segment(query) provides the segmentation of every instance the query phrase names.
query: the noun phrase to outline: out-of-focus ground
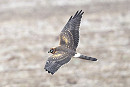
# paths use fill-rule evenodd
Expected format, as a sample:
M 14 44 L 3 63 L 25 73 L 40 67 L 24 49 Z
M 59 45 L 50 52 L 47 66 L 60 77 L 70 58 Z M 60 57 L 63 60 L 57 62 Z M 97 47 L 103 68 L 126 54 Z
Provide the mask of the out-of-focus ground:
M 0 0 L 0 87 L 130 87 L 130 0 L 54 0 L 56 1 L 48 0 Z M 77 51 L 86 55 L 98 58 L 98 62 L 87 61 L 79 59 L 72 59 L 69 63 L 65 65 L 61 68 L 53 75 L 48 74 L 44 69 L 44 66 L 47 59 L 51 54 L 47 53 L 50 48 L 58 45 L 59 43 L 58 36 L 71 15 L 73 15 L 76 11 L 81 9 L 85 12 L 83 16 L 80 28 L 80 40 L 79 45 Z

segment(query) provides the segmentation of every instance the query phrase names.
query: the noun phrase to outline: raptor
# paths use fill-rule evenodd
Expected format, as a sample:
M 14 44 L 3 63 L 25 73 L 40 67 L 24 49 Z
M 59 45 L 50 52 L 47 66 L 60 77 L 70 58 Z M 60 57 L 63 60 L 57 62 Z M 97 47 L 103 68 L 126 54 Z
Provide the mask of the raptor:
M 86 56 L 82 54 L 76 52 L 76 49 L 78 45 L 79 39 L 79 28 L 82 16 L 84 12 L 81 10 L 82 11 L 77 11 L 74 16 L 71 16 L 68 21 L 67 23 L 62 30 L 59 36 L 60 38 L 59 37 L 60 41 L 59 46 L 51 48 L 50 49 L 48 52 L 48 53 L 52 53 L 53 55 L 49 57 L 47 61 L 46 62 L 44 69 L 53 75 L 63 64 L 68 63 L 71 59 L 73 57 L 87 60 L 96 61 L 97 61 L 97 59 L 92 57 Z

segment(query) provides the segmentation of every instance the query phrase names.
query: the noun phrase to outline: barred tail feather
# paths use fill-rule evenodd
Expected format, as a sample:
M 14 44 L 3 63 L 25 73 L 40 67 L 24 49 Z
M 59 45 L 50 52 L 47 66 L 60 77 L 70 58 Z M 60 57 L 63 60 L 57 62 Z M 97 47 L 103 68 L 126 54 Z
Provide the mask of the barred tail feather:
M 78 53 L 74 55 L 76 56 L 73 57 L 75 57 L 87 60 L 96 61 L 97 61 L 97 59 L 92 57 L 86 56 Z
M 97 59 L 95 58 L 82 55 L 81 54 L 79 58 L 89 60 L 93 61 L 97 61 Z

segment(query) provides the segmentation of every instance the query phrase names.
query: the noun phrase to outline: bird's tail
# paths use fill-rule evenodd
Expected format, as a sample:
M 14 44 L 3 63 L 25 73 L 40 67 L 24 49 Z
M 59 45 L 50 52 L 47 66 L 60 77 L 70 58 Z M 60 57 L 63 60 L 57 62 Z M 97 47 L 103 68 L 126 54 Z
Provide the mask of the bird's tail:
M 74 57 L 87 60 L 96 61 L 97 61 L 97 59 L 92 57 L 86 56 L 79 53 L 76 53 L 74 56 Z

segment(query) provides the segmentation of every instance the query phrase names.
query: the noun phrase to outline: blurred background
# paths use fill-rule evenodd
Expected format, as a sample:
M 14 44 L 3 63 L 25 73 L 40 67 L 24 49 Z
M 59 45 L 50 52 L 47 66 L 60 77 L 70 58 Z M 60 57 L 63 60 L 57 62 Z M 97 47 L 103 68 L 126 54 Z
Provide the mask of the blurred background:
M 0 87 L 130 87 L 130 0 L 54 0 L 0 0 Z M 80 40 L 79 45 L 77 51 L 88 56 L 96 57 L 99 61 L 95 62 L 89 61 L 73 58 L 69 63 L 65 65 L 61 68 L 53 75 L 49 74 L 44 70 L 44 66 L 48 58 L 51 54 L 47 53 L 50 48 L 59 45 L 59 38 L 58 36 L 71 15 L 74 15 L 76 11 L 81 9 L 85 12 L 82 19 L 80 29 Z

